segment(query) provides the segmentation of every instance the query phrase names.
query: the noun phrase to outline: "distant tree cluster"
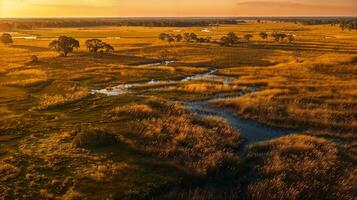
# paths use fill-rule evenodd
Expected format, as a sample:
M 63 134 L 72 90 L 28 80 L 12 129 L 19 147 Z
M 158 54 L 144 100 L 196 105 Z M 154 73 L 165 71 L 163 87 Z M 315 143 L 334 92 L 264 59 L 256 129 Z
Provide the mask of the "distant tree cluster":
M 0 38 L 0 42 L 4 44 L 12 44 L 13 42 L 12 36 L 8 33 L 5 33 L 1 35 Z
M 90 39 L 85 42 L 85 45 L 89 51 L 90 52 L 94 53 L 101 52 L 113 52 L 114 50 L 114 48 L 110 45 L 98 39 Z
M 295 36 L 292 34 L 288 34 L 276 32 L 273 32 L 271 35 L 272 39 L 273 37 L 275 41 L 280 42 L 284 41 L 286 38 L 289 43 L 290 43 L 294 41 L 295 40 Z
M 355 21 L 347 21 L 341 22 L 339 26 L 340 26 L 341 30 L 344 30 L 342 31 L 347 30 L 351 31 L 353 30 L 357 30 L 357 20 Z
M 219 42 L 221 46 L 232 46 L 238 43 L 239 42 L 239 38 L 238 37 L 235 33 L 231 32 L 229 33 L 225 36 L 223 36 L 220 40 L 220 42 Z
M 166 41 L 170 43 L 175 42 L 181 42 L 183 38 L 184 37 L 180 34 L 174 35 L 176 34 L 170 34 L 162 33 L 159 35 L 159 39 L 163 41 Z
M 194 43 L 192 42 L 201 43 L 209 43 L 211 42 L 211 38 L 209 37 L 199 37 L 197 34 L 193 33 L 184 33 L 184 36 L 183 37 L 185 42 Z
M 176 42 L 180 42 L 182 41 L 192 43 L 196 42 L 197 43 L 209 43 L 211 42 L 211 38 L 209 37 L 200 37 L 196 34 L 194 33 L 184 33 L 183 36 L 180 34 L 174 35 L 176 34 L 170 34 L 162 33 L 159 35 L 159 39 L 164 41 L 168 41 L 169 43 Z
M 50 49 L 51 49 L 60 53 L 62 54 L 60 55 L 67 56 L 69 52 L 70 53 L 74 51 L 76 49 L 80 48 L 80 44 L 79 41 L 71 37 L 65 36 L 60 36 L 57 40 L 53 40 L 49 45 Z M 94 53 L 101 52 L 105 53 L 103 52 L 109 53 L 114 51 L 114 47 L 98 39 L 90 39 L 85 42 L 85 45 L 89 52 Z
M 220 39 L 219 44 L 222 46 L 228 46 L 226 47 L 233 46 L 239 43 L 240 38 L 235 34 L 235 33 L 231 32 L 224 36 Z M 275 41 L 279 42 L 286 41 L 290 43 L 294 41 L 295 40 L 295 36 L 292 34 L 288 34 L 276 32 L 275 32 L 271 34 L 271 36 Z M 245 34 L 243 37 L 243 39 L 247 42 L 248 42 L 255 36 L 252 34 Z M 264 40 L 268 39 L 269 35 L 265 32 L 261 32 L 260 31 L 259 36 Z
M 268 34 L 265 32 L 261 32 L 260 31 L 259 36 L 264 40 L 268 39 Z

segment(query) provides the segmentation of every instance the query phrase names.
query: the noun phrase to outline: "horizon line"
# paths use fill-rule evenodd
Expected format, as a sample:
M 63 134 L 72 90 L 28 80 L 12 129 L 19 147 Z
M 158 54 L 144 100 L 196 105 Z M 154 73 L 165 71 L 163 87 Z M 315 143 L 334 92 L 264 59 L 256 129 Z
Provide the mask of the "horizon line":
M 249 16 L 67 16 L 61 16 L 57 17 L 51 16 L 38 16 L 28 17 L 22 16 L 14 17 L 0 17 L 0 19 L 69 19 L 74 18 L 72 19 L 81 18 L 283 18 L 281 17 L 288 18 L 308 18 L 306 17 L 316 18 L 320 17 L 321 18 L 335 17 L 352 18 L 357 18 L 357 15 L 289 15 L 263 16 L 256 16 L 253 15 Z

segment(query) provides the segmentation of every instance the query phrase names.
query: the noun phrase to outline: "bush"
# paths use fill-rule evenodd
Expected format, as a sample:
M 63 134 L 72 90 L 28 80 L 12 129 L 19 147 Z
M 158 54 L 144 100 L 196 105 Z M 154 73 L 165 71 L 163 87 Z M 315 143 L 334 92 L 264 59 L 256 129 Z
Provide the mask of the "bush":
M 10 34 L 6 33 L 5 33 L 1 35 L 0 38 L 0 42 L 2 42 L 4 44 L 9 44 L 13 43 L 12 36 Z
M 38 62 L 39 60 L 39 58 L 35 55 L 34 55 L 30 56 L 31 63 L 32 62 Z
M 84 128 L 86 129 L 76 130 L 78 132 L 74 138 L 72 142 L 72 146 L 79 148 L 88 147 L 103 146 L 115 144 L 117 140 L 114 134 L 106 132 L 106 131 L 100 129 Z

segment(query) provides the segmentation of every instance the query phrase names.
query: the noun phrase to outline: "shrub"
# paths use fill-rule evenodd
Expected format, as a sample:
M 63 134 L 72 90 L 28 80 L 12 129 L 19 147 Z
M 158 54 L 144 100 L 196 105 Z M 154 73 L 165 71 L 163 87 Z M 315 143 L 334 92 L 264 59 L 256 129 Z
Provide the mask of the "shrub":
M 79 148 L 88 147 L 103 146 L 115 144 L 117 140 L 114 134 L 106 132 L 106 131 L 99 129 L 88 128 L 84 128 L 79 131 L 74 138 L 72 142 L 72 146 Z
M 30 56 L 31 63 L 32 62 L 38 62 L 39 60 L 39 58 L 35 55 L 34 55 Z
M 1 35 L 0 38 L 0 42 L 2 42 L 4 44 L 9 44 L 13 43 L 12 36 L 10 34 L 6 33 L 5 33 Z

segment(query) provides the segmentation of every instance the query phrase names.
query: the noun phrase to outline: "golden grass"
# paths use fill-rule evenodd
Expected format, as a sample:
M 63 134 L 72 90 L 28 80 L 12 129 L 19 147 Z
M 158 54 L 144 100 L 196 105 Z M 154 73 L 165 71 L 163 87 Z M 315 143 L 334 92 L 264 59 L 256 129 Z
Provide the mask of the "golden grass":
M 27 70 L 14 71 L 7 74 L 7 75 L 12 76 L 33 76 L 42 77 L 46 77 L 47 75 L 45 71 L 37 69 L 25 69 Z
M 211 94 L 221 92 L 235 91 L 241 89 L 236 85 L 226 84 L 211 82 L 202 82 L 200 83 L 191 83 L 181 84 L 176 87 L 176 88 L 166 88 L 159 90 L 162 91 L 167 91 L 167 92 L 171 91 L 178 92 L 197 93 L 202 93 Z
M 173 104 L 164 104 L 160 105 L 161 117 L 143 119 L 138 123 L 135 131 L 139 136 L 143 138 L 142 144 L 147 151 L 151 152 L 160 157 L 174 159 L 193 169 L 199 174 L 203 175 L 214 176 L 220 173 L 228 173 L 237 170 L 238 166 L 238 156 L 232 152 L 240 146 L 240 135 L 229 125 L 227 121 L 216 117 L 198 118 L 188 113 L 180 104 L 175 103 Z
M 131 105 L 119 106 L 114 108 L 111 112 L 114 116 L 126 115 L 134 117 L 140 117 L 138 118 L 150 116 L 154 115 L 157 111 L 153 109 L 150 105 L 146 104 L 129 104 Z
M 46 83 L 48 82 L 48 79 L 46 78 L 27 78 L 29 79 L 17 80 L 8 82 L 3 84 L 5 86 L 11 86 L 26 87 L 30 87 Z
M 263 89 L 255 93 L 232 99 L 224 100 L 213 102 L 216 106 L 227 106 L 242 117 L 253 119 L 265 123 L 276 126 L 300 128 L 309 127 L 324 129 L 331 129 L 346 132 L 352 132 L 357 129 L 355 114 L 357 103 L 354 89 L 357 85 L 353 72 L 356 67 L 353 56 L 342 56 L 342 58 L 321 56 L 317 61 L 311 61 L 301 64 L 293 62 L 289 64 L 265 68 L 250 67 L 240 69 L 239 74 L 255 73 L 255 75 L 243 76 L 239 79 L 233 82 L 234 84 L 251 85 L 257 85 Z
M 48 95 L 44 95 L 40 98 L 40 102 L 38 106 L 34 107 L 33 110 L 43 110 L 50 109 L 62 106 L 79 101 L 85 98 L 89 95 L 88 91 L 84 89 L 72 93 L 63 95 L 54 95 L 52 96 Z
M 350 199 L 354 194 L 353 189 L 355 174 L 356 170 L 349 161 L 345 161 L 340 151 L 335 143 L 313 137 L 301 135 L 291 135 L 268 142 L 259 144 L 252 146 L 248 152 L 248 159 L 258 159 L 259 163 L 256 168 L 258 180 L 250 184 L 248 188 L 249 198 L 254 199 L 261 199 L 263 198 L 272 199 Z

